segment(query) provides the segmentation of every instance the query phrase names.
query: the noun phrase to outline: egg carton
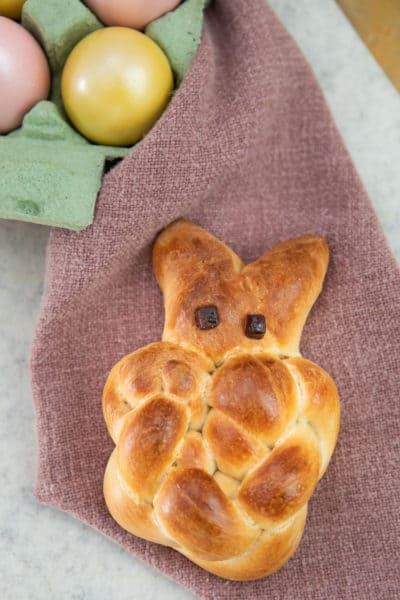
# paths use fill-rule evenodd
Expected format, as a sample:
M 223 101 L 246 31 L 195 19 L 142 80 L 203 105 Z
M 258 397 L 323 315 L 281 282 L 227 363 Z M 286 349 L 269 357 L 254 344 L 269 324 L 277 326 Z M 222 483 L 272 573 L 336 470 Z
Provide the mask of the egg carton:
M 80 0 L 26 0 L 22 15 L 22 25 L 31 32 L 45 50 L 52 74 L 52 84 L 49 100 L 38 102 L 25 117 L 21 128 L 0 137 L 0 218 L 26 221 L 76 230 L 81 230 L 93 222 L 96 199 L 107 162 L 122 158 L 135 149 L 92 144 L 75 130 L 70 124 L 63 109 L 60 91 L 61 74 L 65 61 L 73 48 L 84 36 L 104 26 Z M 177 88 L 188 70 L 200 43 L 204 12 L 209 0 L 186 0 L 173 11 L 150 23 L 144 32 L 161 47 L 168 57 L 175 76 Z

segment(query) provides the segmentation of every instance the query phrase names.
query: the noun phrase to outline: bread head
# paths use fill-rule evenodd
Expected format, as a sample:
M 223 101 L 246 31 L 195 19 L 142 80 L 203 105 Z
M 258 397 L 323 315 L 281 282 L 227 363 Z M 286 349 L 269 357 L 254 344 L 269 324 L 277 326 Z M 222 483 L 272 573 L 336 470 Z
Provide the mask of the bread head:
M 239 350 L 270 352 L 280 355 L 294 356 L 298 354 L 301 332 L 310 310 L 321 290 L 328 263 L 329 253 L 326 239 L 316 236 L 303 236 L 279 244 L 252 263 L 245 265 L 231 249 L 201 228 L 187 221 L 178 221 L 167 228 L 158 236 L 153 249 L 153 266 L 155 275 L 164 295 L 165 321 L 163 340 L 194 347 L 203 351 L 216 362 L 221 361 L 228 352 Z M 197 327 L 195 319 L 196 308 L 204 306 L 217 306 L 221 323 L 211 330 L 202 330 Z M 246 316 L 252 314 L 264 315 L 266 323 L 266 333 L 262 339 L 249 339 L 245 334 Z

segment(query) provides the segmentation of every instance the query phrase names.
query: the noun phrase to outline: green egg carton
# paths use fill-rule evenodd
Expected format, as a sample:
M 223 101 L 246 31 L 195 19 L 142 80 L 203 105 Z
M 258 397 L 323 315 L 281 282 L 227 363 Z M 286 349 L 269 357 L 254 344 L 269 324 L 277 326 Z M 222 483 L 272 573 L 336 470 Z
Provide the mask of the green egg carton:
M 104 26 L 80 0 L 27 0 L 23 7 L 22 25 L 31 32 L 45 50 L 52 74 L 52 86 L 49 100 L 38 103 L 25 117 L 21 128 L 0 137 L 0 218 L 20 220 L 77 230 L 81 230 L 93 222 L 97 193 L 100 188 L 106 161 L 122 158 L 133 150 L 129 148 L 96 145 L 89 142 L 70 125 L 63 110 L 60 91 L 61 74 L 66 59 L 73 48 L 82 38 Z M 169 58 L 178 86 L 187 72 L 194 57 L 200 42 L 204 10 L 209 0 L 185 0 L 178 8 L 148 25 L 145 31 L 164 51 Z

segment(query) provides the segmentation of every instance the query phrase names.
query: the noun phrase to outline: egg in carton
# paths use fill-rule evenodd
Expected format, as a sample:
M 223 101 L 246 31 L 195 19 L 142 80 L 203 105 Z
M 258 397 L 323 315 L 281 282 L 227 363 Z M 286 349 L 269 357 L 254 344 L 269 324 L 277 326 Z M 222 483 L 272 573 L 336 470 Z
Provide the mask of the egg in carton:
M 26 0 L 22 15 L 22 24 L 39 42 L 47 55 L 52 75 L 52 82 L 50 98 L 35 105 L 25 117 L 21 128 L 0 137 L 0 218 L 20 220 L 77 230 L 81 230 L 93 222 L 97 194 L 100 188 L 105 168 L 128 154 L 133 148 L 96 145 L 91 143 L 77 132 L 68 121 L 61 101 L 60 84 L 63 67 L 68 55 L 81 39 L 104 26 L 80 0 L 70 0 L 67 4 L 62 0 Z M 175 76 L 175 88 L 179 86 L 188 70 L 200 43 L 204 11 L 208 0 L 185 0 L 179 7 L 146 26 L 145 33 L 158 44 L 168 57 Z

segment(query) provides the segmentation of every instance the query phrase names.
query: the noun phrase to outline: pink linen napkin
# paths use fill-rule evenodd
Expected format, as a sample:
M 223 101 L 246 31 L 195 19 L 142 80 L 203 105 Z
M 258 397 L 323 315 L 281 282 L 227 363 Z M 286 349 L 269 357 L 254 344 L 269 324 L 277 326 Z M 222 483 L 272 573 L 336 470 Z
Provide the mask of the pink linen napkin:
M 48 247 L 46 289 L 32 354 L 32 381 L 38 428 L 39 458 L 36 495 L 43 502 L 67 512 L 88 523 L 204 599 L 395 599 L 400 589 L 399 541 L 400 337 L 400 275 L 373 210 L 336 129 L 314 77 L 298 48 L 263 0 L 215 0 L 207 10 L 202 43 L 190 71 L 163 117 L 133 152 L 106 175 L 99 195 L 94 225 L 80 233 L 53 229 Z M 297 553 L 281 571 L 259 582 L 227 582 L 201 570 L 175 551 L 138 539 L 123 531 L 108 514 L 102 495 L 103 472 L 114 443 L 108 437 L 101 410 L 102 389 L 110 367 L 123 355 L 160 338 L 163 324 L 162 298 L 151 270 L 151 245 L 159 229 L 181 216 L 195 221 L 230 245 L 245 260 L 251 261 L 279 241 L 307 233 L 326 235 L 331 249 L 331 261 L 324 289 L 307 323 L 303 337 L 302 353 L 326 369 L 338 383 L 342 404 L 342 424 L 338 446 L 327 472 L 310 502 L 306 531 Z

